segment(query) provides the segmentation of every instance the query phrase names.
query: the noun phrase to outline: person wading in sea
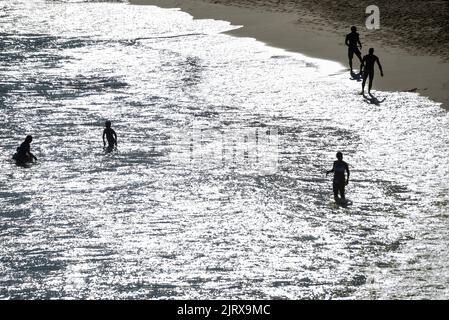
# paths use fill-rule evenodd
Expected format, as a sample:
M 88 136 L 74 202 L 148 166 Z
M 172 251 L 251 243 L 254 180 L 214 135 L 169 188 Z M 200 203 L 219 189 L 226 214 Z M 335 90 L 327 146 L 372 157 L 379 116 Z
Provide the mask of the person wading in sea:
M 30 152 L 30 145 L 33 139 L 31 135 L 28 135 L 25 139 L 25 141 L 17 148 L 17 152 L 13 157 L 14 160 L 16 160 L 16 163 L 21 165 L 24 164 L 33 162 L 33 160 L 37 162 L 37 158 Z
M 104 129 L 102 138 L 103 138 L 104 147 L 106 147 L 106 142 L 107 139 L 108 145 L 108 147 L 106 148 L 107 152 L 112 152 L 114 149 L 114 147 L 117 147 L 117 137 L 116 133 L 111 127 L 111 121 L 106 121 L 105 123 L 105 127 L 107 128 Z M 106 138 L 106 140 L 105 141 L 105 136 Z
M 336 202 L 345 202 L 345 186 L 349 183 L 349 179 L 350 173 L 348 164 L 343 160 L 343 155 L 341 152 L 337 152 L 336 156 L 338 161 L 334 161 L 332 169 L 326 172 L 326 177 L 330 173 L 334 172 L 333 184 L 333 188 L 334 198 Z M 347 178 L 345 181 L 345 170 L 347 174 Z M 340 192 L 340 198 L 337 196 Z

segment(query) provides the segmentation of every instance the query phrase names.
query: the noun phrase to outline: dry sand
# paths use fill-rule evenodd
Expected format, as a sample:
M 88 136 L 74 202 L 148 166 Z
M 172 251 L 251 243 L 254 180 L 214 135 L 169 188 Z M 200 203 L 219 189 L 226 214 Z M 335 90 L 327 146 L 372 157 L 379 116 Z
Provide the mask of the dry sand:
M 444 108 L 449 109 L 449 34 L 447 17 L 449 1 L 395 1 L 380 0 L 376 2 L 380 9 L 381 28 L 377 30 L 367 30 L 364 25 L 366 5 L 372 4 L 362 0 L 354 5 L 352 1 L 314 0 L 195 0 L 130 0 L 130 4 L 155 5 L 167 8 L 179 8 L 199 19 L 207 18 L 224 20 L 243 27 L 228 33 L 236 36 L 253 37 L 270 45 L 314 57 L 337 61 L 347 66 L 347 49 L 344 43 L 344 38 L 351 25 L 357 25 L 363 46 L 362 54 L 366 54 L 368 48 L 373 47 L 383 66 L 385 75 L 382 79 L 378 71 L 374 80 L 374 88 L 387 91 L 415 91 L 443 104 Z M 357 69 L 359 64 L 355 57 L 354 65 Z

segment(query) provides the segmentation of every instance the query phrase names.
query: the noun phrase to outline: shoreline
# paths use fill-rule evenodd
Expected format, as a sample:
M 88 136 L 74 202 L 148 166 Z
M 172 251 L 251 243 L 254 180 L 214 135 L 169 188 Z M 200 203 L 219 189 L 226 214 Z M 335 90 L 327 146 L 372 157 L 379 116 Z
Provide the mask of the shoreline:
M 289 12 L 273 9 L 273 5 L 264 5 L 262 0 L 260 5 L 250 5 L 246 4 L 239 6 L 232 4 L 227 5 L 206 0 L 128 0 L 133 5 L 153 5 L 164 8 L 178 8 L 190 14 L 196 19 L 212 19 L 229 21 L 233 26 L 244 26 L 226 33 L 235 36 L 254 38 L 271 46 L 306 55 L 310 57 L 335 61 L 348 68 L 347 49 L 344 43 L 345 34 L 349 33 L 349 29 L 343 33 L 335 27 L 335 22 L 301 8 L 301 12 Z M 413 48 L 402 48 L 385 44 L 369 35 L 376 32 L 365 30 L 365 27 L 355 24 L 358 28 L 363 46 L 362 55 L 366 54 L 369 47 L 374 47 L 384 69 L 384 77 L 380 77 L 380 73 L 377 69 L 372 89 L 386 91 L 407 91 L 416 92 L 438 103 L 445 109 L 449 111 L 449 62 L 445 61 L 443 57 L 420 54 L 412 54 Z M 356 71 L 359 65 L 358 60 L 355 56 L 353 61 Z M 370 40 L 365 43 L 365 37 Z

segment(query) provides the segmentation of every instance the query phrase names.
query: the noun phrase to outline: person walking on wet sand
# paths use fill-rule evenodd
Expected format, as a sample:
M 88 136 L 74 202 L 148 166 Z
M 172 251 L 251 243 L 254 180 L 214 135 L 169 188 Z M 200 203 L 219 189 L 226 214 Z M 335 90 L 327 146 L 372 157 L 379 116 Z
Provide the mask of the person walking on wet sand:
M 114 150 L 114 147 L 117 147 L 117 136 L 115 132 L 111 127 L 111 121 L 106 121 L 105 123 L 105 127 L 107 128 L 104 129 L 102 138 L 103 138 L 104 147 L 106 147 L 106 141 L 107 139 L 108 144 L 107 151 L 110 152 Z M 106 136 L 106 140 L 105 139 Z
M 368 94 L 372 95 L 371 94 L 370 91 L 371 91 L 373 79 L 374 77 L 374 64 L 377 62 L 382 78 L 383 76 L 383 70 L 378 57 L 374 54 L 374 50 L 375 49 L 371 48 L 369 50 L 369 54 L 364 56 L 362 62 L 362 66 L 364 71 L 363 74 L 362 90 L 361 94 L 364 95 L 364 91 L 366 80 L 369 76 Z
M 345 186 L 349 183 L 349 179 L 350 173 L 348 164 L 343 160 L 343 155 L 341 152 L 337 152 L 336 156 L 338 161 L 334 161 L 332 169 L 326 172 L 326 177 L 330 173 L 334 172 L 333 184 L 333 188 L 334 198 L 336 202 L 345 202 Z M 345 170 L 347 174 L 347 178 L 345 181 Z M 340 200 L 338 195 L 340 192 Z
M 13 157 L 17 164 L 23 164 L 30 163 L 34 161 L 37 161 L 37 159 L 30 151 L 30 145 L 33 139 L 31 135 L 28 135 L 23 143 L 17 148 L 17 152 Z
M 350 70 L 351 74 L 353 74 L 353 66 L 352 61 L 354 54 L 357 56 L 361 64 L 360 71 L 358 72 L 362 73 L 362 58 L 361 53 L 358 47 L 362 48 L 362 45 L 359 38 L 359 35 L 355 26 L 351 26 L 351 33 L 347 34 L 346 36 L 345 43 L 347 47 L 348 45 L 348 54 Z

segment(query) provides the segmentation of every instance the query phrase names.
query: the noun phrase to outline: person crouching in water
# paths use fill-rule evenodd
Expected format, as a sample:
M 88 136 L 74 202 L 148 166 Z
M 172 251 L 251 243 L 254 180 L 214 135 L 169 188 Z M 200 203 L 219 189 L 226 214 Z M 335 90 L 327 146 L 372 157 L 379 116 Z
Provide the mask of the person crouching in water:
M 102 138 L 103 138 L 104 147 L 106 147 L 106 141 L 107 139 L 108 145 L 108 146 L 106 149 L 107 152 L 112 152 L 114 149 L 114 147 L 117 147 L 117 136 L 115 132 L 111 127 L 111 121 L 106 121 L 105 124 L 106 128 L 104 129 Z M 106 140 L 105 139 L 106 136 Z
M 17 152 L 13 157 L 17 164 L 21 164 L 30 163 L 34 161 L 37 161 L 37 159 L 30 151 L 30 145 L 33 139 L 31 135 L 28 135 L 25 139 L 25 141 L 17 148 Z
M 334 161 L 332 169 L 326 172 L 326 177 L 330 173 L 334 172 L 333 184 L 333 188 L 334 198 L 336 202 L 342 201 L 343 203 L 345 200 L 345 185 L 347 185 L 349 181 L 350 171 L 347 163 L 343 159 L 343 155 L 341 152 L 337 152 L 336 156 L 338 161 Z M 345 180 L 345 170 L 347 173 L 347 180 Z M 341 197 L 339 200 L 338 196 L 339 192 Z

